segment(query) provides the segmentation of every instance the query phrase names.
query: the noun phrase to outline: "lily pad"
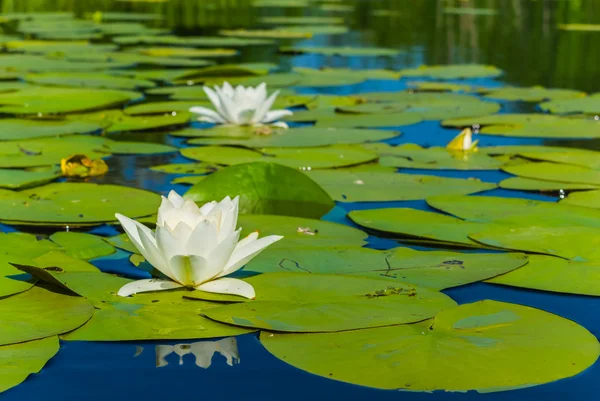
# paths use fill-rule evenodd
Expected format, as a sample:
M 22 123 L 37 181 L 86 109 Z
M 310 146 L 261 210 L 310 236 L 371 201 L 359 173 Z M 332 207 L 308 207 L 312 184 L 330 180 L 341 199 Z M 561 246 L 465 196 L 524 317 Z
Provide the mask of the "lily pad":
M 570 23 L 566 24 L 558 24 L 558 28 L 562 30 L 573 31 L 591 32 L 600 31 L 600 24 L 591 24 L 573 23 Z
M 470 390 L 485 392 L 502 391 L 541 384 L 576 375 L 593 364 L 597 359 L 600 349 L 597 339 L 584 328 L 571 321 L 543 311 L 523 306 L 493 301 L 481 301 L 441 311 L 434 319 L 414 324 L 327 334 L 283 334 L 263 332 L 259 338 L 268 351 L 280 359 L 296 367 L 327 378 L 354 384 L 384 389 L 400 389 L 429 392 L 439 390 L 464 392 Z M 549 354 L 553 363 L 548 363 Z M 483 370 L 490 374 L 479 374 Z M 364 374 L 366 368 L 370 373 Z
M 347 33 L 350 29 L 348 27 L 339 25 L 310 25 L 307 24 L 303 25 L 287 25 L 277 26 L 273 29 L 284 30 L 290 32 L 296 32 L 309 33 L 313 35 L 335 35 Z
M 395 49 L 371 47 L 319 47 L 297 46 L 287 46 L 278 48 L 281 53 L 302 54 L 317 54 L 327 56 L 344 56 L 348 57 L 355 56 L 394 56 L 398 55 L 402 52 Z
M 247 214 L 261 214 L 282 215 L 320 218 L 336 205 L 323 189 L 312 180 L 293 168 L 271 163 L 256 163 L 240 164 L 215 172 L 186 192 L 186 197 L 200 204 L 206 203 L 216 199 L 222 199 L 227 196 L 240 196 L 239 212 Z
M 0 122 L 0 140 L 11 140 L 50 137 L 79 134 L 87 134 L 102 130 L 101 126 L 92 122 L 73 120 L 46 120 L 38 119 L 34 120 L 22 119 L 2 119 Z
M 234 49 L 221 49 L 217 48 L 211 49 L 191 48 L 179 47 L 145 47 L 143 48 L 137 48 L 129 50 L 144 55 L 154 57 L 173 57 L 194 58 L 198 57 L 203 58 L 214 58 L 231 57 L 236 55 L 240 52 Z
M 566 89 L 551 89 L 538 86 L 534 86 L 532 87 L 506 87 L 482 90 L 486 98 L 514 101 L 539 102 L 546 100 L 563 100 L 577 98 L 581 98 L 587 95 L 583 92 Z
M 545 162 L 529 163 L 503 167 L 503 170 L 511 174 L 522 177 L 540 180 L 552 181 L 570 183 L 600 185 L 600 170 L 594 170 L 583 167 Z
M 399 201 L 424 199 L 428 197 L 443 194 L 466 194 L 479 192 L 496 188 L 496 184 L 484 183 L 479 181 L 439 177 L 426 175 L 419 175 L 395 173 L 348 171 L 331 170 L 329 171 L 309 171 L 305 173 L 324 188 L 336 201 L 351 202 Z
M 312 33 L 308 32 L 296 31 L 288 31 L 284 29 L 277 29 L 261 30 L 255 29 L 251 30 L 245 29 L 237 29 L 235 30 L 220 30 L 219 34 L 223 36 L 236 37 L 261 38 L 272 39 L 307 39 L 312 37 Z
M 211 173 L 217 170 L 217 167 L 209 164 L 203 163 L 180 163 L 176 164 L 169 164 L 161 165 L 150 167 L 150 169 L 154 171 L 161 172 L 169 174 L 204 174 Z
M 17 192 L 5 190 L 0 190 L 0 220 L 14 224 L 73 225 L 97 224 L 115 221 L 114 214 L 118 212 L 133 218 L 147 216 L 155 213 L 160 202 L 159 196 L 151 192 L 138 189 L 113 185 L 100 185 L 88 183 L 62 183 L 47 185 L 28 190 Z
M 292 273 L 267 273 L 245 280 L 253 285 L 257 294 L 257 301 L 235 303 L 206 311 L 205 315 L 214 320 L 229 324 L 245 327 L 267 329 L 286 332 L 328 332 L 415 322 L 431 317 L 441 310 L 456 305 L 450 298 L 439 292 L 400 283 L 385 280 L 346 276 Z
M 29 74 L 24 77 L 25 81 L 40 85 L 49 86 L 72 87 L 80 87 L 106 89 L 118 89 L 131 90 L 152 88 L 156 86 L 156 83 L 151 81 L 91 72 L 89 73 L 65 73 L 53 72 L 55 73 Z
M 529 159 L 545 161 L 576 166 L 588 167 L 589 169 L 600 170 L 600 152 L 592 150 L 572 148 L 548 148 L 544 150 L 536 149 L 530 151 L 524 150 L 518 152 L 518 155 Z M 570 166 L 566 166 L 568 169 Z
M 103 125 L 108 133 L 127 131 L 138 131 L 151 130 L 168 127 L 187 125 L 192 119 L 192 113 L 184 112 L 160 115 L 152 115 L 130 116 L 125 114 L 120 110 L 107 110 L 83 114 L 79 114 L 73 117 Z
M 254 135 L 243 138 L 209 137 L 194 139 L 189 141 L 190 144 L 203 145 L 226 145 L 241 146 L 250 148 L 281 147 L 316 147 L 339 144 L 356 144 L 365 142 L 378 141 L 392 138 L 398 136 L 397 132 L 392 131 L 357 129 L 347 129 L 308 127 L 294 128 L 265 135 Z
M 287 24 L 298 25 L 335 25 L 344 23 L 344 18 L 338 17 L 314 16 L 300 16 L 296 17 L 292 16 L 278 16 L 274 17 L 264 17 L 260 19 L 260 22 L 264 24 L 287 25 Z
M 374 160 L 378 157 L 375 153 L 353 145 L 339 145 L 334 146 L 315 148 L 266 148 L 258 150 L 252 150 L 240 148 L 212 146 L 183 148 L 180 152 L 183 156 L 194 160 L 225 165 L 230 165 L 260 161 L 276 163 L 303 170 L 321 169 L 356 165 Z
M 526 255 L 513 253 L 484 254 L 438 251 L 418 251 L 408 248 L 397 248 L 387 251 L 381 251 L 358 247 L 294 247 L 292 248 L 267 249 L 245 266 L 246 271 L 265 273 L 270 272 L 316 273 L 325 274 L 353 275 L 392 280 L 397 280 L 401 282 L 439 290 L 479 281 L 506 273 L 523 266 L 529 261 Z
M 569 205 L 600 209 L 600 190 L 595 190 L 593 191 L 588 191 L 582 192 L 572 193 L 560 202 L 561 205 Z
M 10 169 L 0 169 L 0 188 L 5 189 L 14 189 L 12 190 L 29 188 L 49 183 L 57 178 L 62 176 L 62 174 L 59 170 L 51 168 L 38 171 L 32 170 L 34 171 Z
M 78 297 L 60 294 L 44 288 L 36 286 L 29 290 L 2 300 L 0 304 L 0 319 L 3 329 L 0 335 L 0 345 L 6 345 L 34 340 L 69 332 L 81 326 L 91 318 L 94 308 L 86 299 Z
M 399 71 L 403 77 L 427 77 L 435 79 L 449 79 L 472 78 L 487 78 L 496 77 L 503 74 L 503 71 L 494 66 L 474 64 L 459 64 L 455 65 L 423 66 L 412 69 L 404 69 Z
M 79 259 L 88 260 L 112 254 L 115 252 L 115 248 L 109 244 L 100 237 L 91 234 L 74 232 L 57 232 L 50 236 L 49 239 L 61 247 L 61 250 L 70 256 Z
M 490 283 L 546 291 L 593 296 L 600 296 L 600 262 L 595 261 L 587 262 L 578 262 L 550 256 L 540 255 L 529 255 L 529 262 L 524 266 L 505 274 L 486 280 Z
M 18 385 L 24 381 L 30 374 L 39 373 L 47 362 L 59 351 L 60 345 L 57 336 L 51 336 L 46 338 L 17 344 L 5 345 L 0 347 L 0 393 Z
M 555 181 L 541 180 L 529 178 L 517 177 L 512 177 L 501 181 L 498 185 L 502 188 L 507 189 L 531 191 L 549 191 L 572 190 L 600 189 L 600 186 L 596 185 L 576 183 L 568 183 Z
M 213 37 L 208 36 L 194 37 L 189 36 L 183 37 L 165 35 L 153 36 L 146 36 L 140 35 L 138 36 L 121 36 L 113 38 L 113 42 L 122 45 L 141 45 L 164 46 L 204 47 L 214 47 L 221 48 L 255 46 L 273 44 L 271 40 L 260 39 Z
M 572 99 L 564 99 L 548 101 L 540 104 L 539 107 L 543 110 L 551 113 L 560 114 L 568 114 L 581 113 L 595 115 L 600 114 L 600 92 L 589 96 Z
M 497 9 L 489 8 L 462 7 L 446 7 L 442 10 L 444 14 L 460 15 L 483 16 L 493 16 L 499 13 Z
M 456 127 L 466 127 L 474 125 L 479 125 L 483 126 L 479 133 L 485 135 L 494 135 L 516 137 L 563 138 L 596 138 L 600 137 L 600 123 L 593 120 L 570 118 L 544 114 L 500 114 L 496 115 L 491 115 L 474 118 L 460 118 L 442 121 L 442 125 Z

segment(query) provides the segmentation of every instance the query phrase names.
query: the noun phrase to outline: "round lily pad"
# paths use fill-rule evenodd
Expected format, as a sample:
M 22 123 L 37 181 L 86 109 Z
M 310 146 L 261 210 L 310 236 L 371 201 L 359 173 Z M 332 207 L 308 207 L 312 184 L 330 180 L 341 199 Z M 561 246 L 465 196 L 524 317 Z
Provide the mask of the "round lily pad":
M 567 205 L 579 206 L 589 208 L 593 208 L 600 209 L 600 190 L 592 190 L 594 191 L 589 191 L 572 193 L 560 202 L 560 205 L 566 206 Z
M 229 147 L 210 146 L 185 148 L 180 151 L 183 156 L 194 160 L 225 165 L 231 165 L 259 161 L 276 163 L 303 170 L 321 169 L 356 165 L 374 160 L 378 157 L 375 153 L 357 146 L 347 145 L 337 145 L 328 147 L 312 148 L 266 148 L 257 150 Z
M 263 332 L 260 338 L 267 350 L 287 363 L 320 376 L 349 383 L 385 389 L 401 389 L 430 392 L 436 390 L 465 392 L 471 390 L 482 392 L 502 391 L 541 384 L 576 375 L 593 364 L 597 359 L 600 349 L 597 339 L 584 328 L 573 322 L 543 311 L 523 306 L 493 301 L 482 301 L 441 311 L 434 319 L 414 324 L 327 334 L 283 334 Z
M 321 187 L 296 169 L 273 163 L 256 162 L 252 163 L 235 165 L 215 172 L 186 192 L 185 197 L 201 204 L 217 199 L 222 199 L 227 196 L 233 197 L 240 196 L 239 211 L 245 214 L 261 214 L 282 215 L 319 218 L 325 214 L 335 206 L 334 202 Z
M 92 122 L 73 120 L 57 120 L 53 119 L 49 120 L 35 119 L 36 120 L 24 119 L 2 119 L 0 122 L 0 140 L 19 140 L 35 138 L 54 137 L 68 135 L 93 133 L 102 129 L 100 125 Z
M 535 86 L 526 88 L 514 87 L 505 87 L 494 89 L 490 89 L 482 90 L 487 98 L 515 101 L 539 102 L 545 100 L 562 100 L 585 97 L 585 93 L 578 91 L 566 89 L 554 89 L 544 88 L 540 86 Z
M 116 76 L 99 73 L 67 73 L 53 72 L 55 73 L 29 74 L 24 77 L 25 81 L 40 85 L 50 86 L 73 87 L 81 87 L 105 89 L 121 89 L 130 90 L 152 88 L 157 84 L 151 81 L 125 77 Z
M 442 309 L 454 306 L 455 302 L 442 293 L 410 285 L 385 280 L 346 276 L 292 273 L 266 273 L 245 280 L 256 290 L 256 301 L 235 303 L 205 311 L 205 315 L 214 320 L 238 326 L 289 332 L 318 332 L 339 331 L 370 327 L 374 327 L 419 321 L 432 316 Z
M 298 25 L 318 25 L 320 24 L 325 25 L 329 25 L 344 24 L 344 18 L 338 17 L 316 16 L 277 16 L 275 17 L 264 17 L 260 19 L 260 22 L 266 24 L 276 24 L 285 25 L 289 24 Z
M 509 189 L 531 191 L 550 191 L 571 190 L 600 189 L 600 186 L 591 184 L 573 183 L 569 183 L 554 181 L 541 180 L 529 178 L 517 177 L 512 177 L 502 181 L 498 184 L 500 188 Z
M 522 177 L 542 180 L 585 184 L 600 185 L 600 170 L 594 170 L 583 167 L 544 162 L 538 163 L 529 163 L 503 167 L 503 171 Z
M 120 110 L 106 110 L 90 113 L 82 114 L 78 114 L 76 118 L 83 119 L 101 124 L 105 127 L 106 132 L 111 133 L 115 132 L 152 130 L 162 128 L 187 125 L 192 120 L 192 113 L 186 112 L 181 112 L 173 114 L 157 115 L 128 116 Z
M 330 170 L 320 171 L 316 170 L 305 173 L 320 185 L 337 201 L 351 202 L 391 201 L 424 199 L 431 196 L 446 194 L 466 194 L 479 192 L 496 188 L 496 184 L 484 183 L 479 181 L 420 175 L 394 173 Z
M 62 174 L 59 170 L 52 168 L 49 168 L 38 171 L 32 171 L 12 169 L 0 169 L 0 188 L 7 189 L 11 189 L 15 190 L 20 189 L 29 188 L 49 183 L 57 178 L 62 176 Z
M 205 174 L 213 172 L 217 170 L 217 167 L 209 164 L 203 163 L 180 163 L 176 164 L 169 164 L 161 165 L 150 167 L 150 169 L 154 171 L 161 172 L 169 174 Z
M 0 220 L 16 224 L 66 225 L 95 224 L 115 221 L 114 213 L 121 213 L 132 218 L 147 216 L 156 212 L 160 202 L 159 196 L 151 192 L 133 188 L 110 185 L 100 185 L 88 183 L 62 183 L 48 185 L 19 192 L 15 192 L 6 190 L 0 191 Z
M 79 259 L 88 260 L 112 254 L 115 252 L 115 248 L 105 241 L 100 237 L 91 234 L 75 232 L 58 232 L 51 235 L 49 239 L 61 247 L 61 250 L 70 256 Z
M 437 79 L 449 79 L 472 78 L 495 77 L 502 75 L 503 71 L 493 66 L 473 64 L 458 64 L 456 65 L 428 66 L 423 66 L 412 69 L 406 69 L 399 71 L 403 77 L 427 77 Z
M 223 49 L 215 48 L 209 49 L 177 47 L 145 47 L 141 48 L 135 48 L 130 50 L 130 51 L 153 57 L 165 57 L 202 58 L 214 58 L 231 57 L 236 55 L 240 52 L 234 49 Z
M 553 100 L 541 103 L 539 107 L 544 111 L 557 114 L 569 114 L 580 113 L 596 115 L 600 113 L 600 92 L 589 96 L 570 99 Z
M 281 53 L 304 54 L 306 53 L 311 54 L 318 54 L 328 56 L 348 56 L 346 57 L 355 56 L 395 56 L 401 53 L 401 51 L 394 49 L 370 47 L 319 47 L 297 46 L 287 46 L 278 48 Z

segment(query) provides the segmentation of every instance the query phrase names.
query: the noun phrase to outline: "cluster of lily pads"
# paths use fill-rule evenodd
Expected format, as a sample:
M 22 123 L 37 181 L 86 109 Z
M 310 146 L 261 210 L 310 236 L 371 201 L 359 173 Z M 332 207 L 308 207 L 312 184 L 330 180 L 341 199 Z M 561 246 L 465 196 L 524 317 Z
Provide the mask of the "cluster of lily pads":
M 600 181 L 598 152 L 564 147 L 526 146 L 478 147 L 467 130 L 447 147 L 425 147 L 408 143 L 394 147 L 382 141 L 399 139 L 399 131 L 379 129 L 440 120 L 443 127 L 476 129 L 479 135 L 563 138 L 600 138 L 600 125 L 594 117 L 600 110 L 600 97 L 570 90 L 538 88 L 482 88 L 455 82 L 461 78 L 498 77 L 502 71 L 490 65 L 427 66 L 402 71 L 293 68 L 286 72 L 269 63 L 221 63 L 246 46 L 277 46 L 277 40 L 343 32 L 343 21 L 273 18 L 262 22 L 273 29 L 226 31 L 215 37 L 179 37 L 160 27 L 159 16 L 102 14 L 79 20 L 65 14 L 4 16 L 7 36 L 0 38 L 6 54 L 0 55 L 0 141 L 0 221 L 24 231 L 0 234 L 0 392 L 15 386 L 40 369 L 59 351 L 60 341 L 195 340 L 260 332 L 261 343 L 276 357 L 303 370 L 335 380 L 384 389 L 498 391 L 540 384 L 575 375 L 594 363 L 600 353 L 599 341 L 586 329 L 564 318 L 524 306 L 493 301 L 459 305 L 441 290 L 480 281 L 545 291 L 599 296 L 597 231 L 600 221 Z M 110 170 L 112 155 L 162 153 L 183 156 L 185 163 L 154 165 L 152 172 L 175 174 L 174 184 L 193 184 L 184 196 L 200 204 L 239 194 L 241 237 L 260 230 L 261 236 L 284 236 L 246 265 L 244 282 L 254 289 L 256 299 L 184 288 L 122 296 L 118 292 L 139 278 L 152 279 L 157 273 L 126 234 L 104 237 L 85 232 L 86 226 L 117 225 L 116 212 L 149 227 L 156 225 L 160 196 L 148 190 L 68 178 L 64 167 L 74 154 L 105 161 Z M 216 126 L 198 123 L 190 109 L 219 106 L 204 87 L 227 83 L 281 90 L 271 108 L 294 110 L 278 115 L 289 127 L 254 124 L 263 121 L 212 119 Z M 469 195 L 498 188 L 494 183 L 396 171 L 400 170 L 502 170 L 517 176 L 500 182 L 500 188 L 539 191 L 577 190 L 557 203 Z M 353 211 L 347 215 L 359 228 L 319 220 L 339 202 L 374 202 L 421 200 L 442 213 L 405 208 L 376 208 Z M 348 96 L 297 93 L 296 89 L 359 84 L 367 80 L 405 81 L 409 89 L 395 92 L 356 93 Z M 282 54 L 312 53 L 336 56 L 395 57 L 396 49 L 279 46 Z M 403 246 L 388 250 L 365 248 L 368 233 L 447 250 L 419 251 Z M 180 146 L 119 140 L 122 133 L 163 132 L 186 141 Z M 501 114 L 501 99 L 535 102 L 547 113 Z M 132 275 L 96 266 L 89 261 L 122 255 L 130 258 Z M 494 253 L 465 253 L 464 249 L 494 250 Z M 528 364 L 513 362 L 526 352 Z

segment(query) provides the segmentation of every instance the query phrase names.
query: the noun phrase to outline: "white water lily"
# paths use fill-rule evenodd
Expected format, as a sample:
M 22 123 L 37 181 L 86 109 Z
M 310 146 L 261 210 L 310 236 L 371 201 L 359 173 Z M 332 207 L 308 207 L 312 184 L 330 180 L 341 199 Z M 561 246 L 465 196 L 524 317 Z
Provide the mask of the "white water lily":
M 236 230 L 238 214 L 239 196 L 234 199 L 227 197 L 219 203 L 215 201 L 206 204 L 199 208 L 194 201 L 184 199 L 172 190 L 167 198 L 163 197 L 158 213 L 155 233 L 147 227 L 129 218 L 119 214 L 115 215 L 123 227 L 129 238 L 148 262 L 169 279 L 147 279 L 135 281 L 127 284 L 118 291 L 118 295 L 125 296 L 141 292 L 165 290 L 183 287 L 209 292 L 238 295 L 251 299 L 255 297 L 254 287 L 244 281 L 232 278 L 224 277 L 240 269 L 267 247 L 284 237 L 273 235 L 258 239 L 258 232 L 253 232 L 243 239 L 239 240 L 241 228 Z
M 190 111 L 200 115 L 199 121 L 209 122 L 218 124 L 241 125 L 247 125 L 251 126 L 267 124 L 287 128 L 287 124 L 283 122 L 275 122 L 283 117 L 293 114 L 290 110 L 270 110 L 280 91 L 276 91 L 268 98 L 266 84 L 262 83 L 255 88 L 251 87 L 244 87 L 240 85 L 234 88 L 226 81 L 222 87 L 215 86 L 213 91 L 210 87 L 202 87 L 216 110 L 213 110 L 199 106 L 190 108 Z
M 469 128 L 465 128 L 447 145 L 447 149 L 452 150 L 465 151 L 463 152 L 470 151 L 477 151 L 477 145 L 479 141 L 477 140 L 473 141 L 472 137 L 474 132 Z

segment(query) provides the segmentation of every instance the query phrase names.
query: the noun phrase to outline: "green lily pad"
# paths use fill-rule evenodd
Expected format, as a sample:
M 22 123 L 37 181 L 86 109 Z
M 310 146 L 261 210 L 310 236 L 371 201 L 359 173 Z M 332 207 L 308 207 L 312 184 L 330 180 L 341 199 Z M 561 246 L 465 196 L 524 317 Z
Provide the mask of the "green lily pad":
M 573 23 L 570 23 L 566 24 L 558 24 L 558 28 L 562 30 L 573 31 L 591 32 L 600 31 L 600 24 L 589 24 Z
M 268 45 L 273 43 L 272 41 L 263 39 L 233 38 L 204 36 L 200 37 L 182 37 L 165 35 L 151 36 L 146 36 L 140 35 L 138 36 L 121 36 L 113 38 L 113 42 L 118 44 L 127 46 L 132 45 L 172 46 L 197 47 L 205 47 L 231 48 L 251 46 Z
M 376 151 L 380 157 L 380 165 L 402 168 L 442 170 L 497 170 L 505 163 L 487 155 L 477 152 L 468 152 L 454 151 L 439 147 L 426 148 L 422 148 L 417 145 L 409 144 L 397 146 L 392 146 L 385 144 L 370 144 L 364 146 L 368 149 Z
M 106 89 L 118 89 L 131 90 L 152 88 L 156 86 L 156 83 L 151 81 L 91 72 L 89 73 L 67 73 L 53 72 L 55 73 L 29 74 L 24 77 L 25 81 L 39 85 L 49 86 L 72 87 L 80 87 Z
M 600 190 L 595 190 L 593 191 L 588 191 L 582 192 L 572 193 L 560 202 L 561 205 L 569 205 L 585 207 L 590 208 L 600 208 Z
M 246 214 L 261 214 L 282 215 L 319 218 L 331 210 L 336 205 L 333 201 L 321 187 L 300 172 L 292 168 L 272 163 L 259 162 L 237 165 L 220 170 L 210 175 L 204 180 L 187 191 L 185 197 L 191 199 L 200 204 L 206 203 L 216 199 L 222 199 L 227 196 L 240 196 L 239 211 Z
M 50 236 L 49 239 L 61 247 L 66 254 L 72 257 L 79 259 L 88 260 L 112 254 L 115 252 L 115 248 L 109 244 L 100 237 L 90 234 L 74 232 L 57 232 Z
M 462 7 L 446 7 L 441 11 L 445 14 L 460 15 L 485 16 L 494 16 L 499 13 L 497 9 L 489 8 Z
M 150 167 L 150 170 L 170 174 L 204 174 L 211 173 L 217 170 L 217 167 L 209 164 L 203 163 L 180 163 L 176 164 L 169 164 L 161 165 Z
M 72 117 L 103 125 L 108 133 L 127 131 L 138 131 L 151 130 L 168 127 L 186 125 L 191 121 L 193 114 L 188 112 L 181 112 L 173 114 L 130 116 L 125 114 L 120 110 L 106 110 L 78 115 Z
M 336 201 L 351 202 L 394 201 L 424 199 L 428 197 L 443 194 L 467 194 L 479 192 L 496 188 L 496 184 L 484 183 L 479 181 L 439 177 L 426 175 L 419 175 L 395 173 L 348 171 L 331 170 L 327 171 L 315 171 L 306 171 L 306 174 L 324 188 Z
M 111 23 L 104 23 L 96 24 L 97 29 L 104 35 L 110 36 L 123 35 L 145 35 L 147 36 L 165 34 L 169 34 L 171 30 L 160 28 L 150 28 L 138 22 L 113 22 Z
M 38 72 L 42 73 L 49 72 L 74 72 L 72 73 L 91 71 L 101 71 L 112 68 L 123 68 L 130 67 L 134 64 L 130 62 L 111 62 L 98 60 L 92 63 L 80 62 L 75 62 L 62 58 L 53 58 L 42 55 L 18 54 L 0 55 L 0 69 L 23 72 Z
M 0 345 L 6 345 L 34 340 L 69 332 L 81 326 L 91 318 L 94 308 L 86 299 L 78 297 L 60 294 L 41 287 L 34 287 L 29 290 L 2 300 L 0 304 L 0 319 L 3 329 L 0 335 Z
M 356 144 L 365 142 L 378 141 L 392 138 L 397 136 L 398 132 L 379 130 L 353 129 L 319 128 L 317 127 L 303 127 L 284 130 L 267 135 L 254 135 L 243 138 L 211 137 L 207 137 L 189 140 L 189 143 L 199 145 L 226 145 L 241 146 L 250 148 L 281 147 L 316 147 L 339 144 Z
M 600 296 L 600 265 L 598 261 L 586 262 L 578 262 L 550 256 L 540 255 L 529 255 L 529 262 L 524 266 L 505 274 L 486 280 L 490 283 L 546 291 L 593 296 Z
M 473 92 L 477 89 L 470 85 L 445 82 L 416 81 L 406 82 L 408 86 L 415 88 L 420 91 L 431 91 L 436 92 L 440 91 L 445 92 L 445 91 L 456 92 Z
M 317 375 L 344 382 L 383 389 L 400 389 L 431 392 L 435 390 L 492 392 L 533 386 L 576 375 L 594 363 L 600 351 L 598 340 L 584 328 L 571 321 L 543 311 L 523 306 L 493 301 L 482 301 L 441 311 L 434 319 L 414 324 L 327 334 L 285 334 L 261 332 L 260 340 L 269 352 L 289 364 Z M 489 374 L 480 374 L 483 370 Z
M 408 248 L 396 248 L 389 251 L 381 251 L 358 247 L 335 247 L 331 248 L 315 247 L 295 247 L 291 248 L 267 249 L 245 266 L 246 271 L 265 273 L 270 272 L 316 273 L 325 274 L 353 275 L 392 280 L 397 280 L 401 282 L 439 290 L 479 281 L 506 273 L 525 265 L 528 260 L 527 256 L 520 254 L 501 253 L 497 254 L 483 254 L 437 251 L 418 251 Z
M 171 57 L 194 58 L 214 58 L 231 57 L 236 55 L 240 52 L 234 49 L 224 49 L 214 48 L 210 49 L 177 47 L 145 47 L 141 48 L 136 48 L 127 50 L 144 55 L 154 57 Z
M 265 24 L 285 25 L 289 24 L 294 25 L 335 25 L 344 23 L 344 18 L 338 17 L 312 16 L 300 16 L 296 17 L 290 16 L 279 16 L 275 17 L 264 17 L 260 19 L 260 23 Z
M 378 158 L 375 153 L 353 145 L 338 145 L 329 147 L 309 148 L 266 148 L 257 150 L 229 147 L 210 146 L 185 148 L 180 151 L 183 156 L 194 160 L 225 165 L 230 165 L 260 161 L 276 163 L 303 170 L 319 169 L 350 166 L 368 162 Z
M 15 40 L 3 43 L 3 46 L 9 51 L 21 52 L 31 54 L 51 54 L 55 55 L 83 51 L 88 52 L 92 51 L 103 52 L 113 51 L 117 49 L 117 46 L 110 44 L 90 44 L 89 41 L 74 41 L 70 40 L 64 41 L 32 40 Z
M 139 251 L 135 245 L 131 241 L 126 233 L 118 235 L 112 237 L 104 238 L 105 241 L 111 245 L 117 248 L 122 249 L 135 254 Z
M 350 212 L 347 216 L 357 224 L 362 227 L 395 236 L 429 240 L 440 242 L 440 245 L 449 245 L 463 247 L 486 247 L 468 238 L 469 234 L 479 232 L 489 228 L 489 224 L 478 223 L 465 221 L 449 216 L 438 213 L 429 212 L 405 208 L 385 208 L 387 209 L 358 210 Z
M 184 176 L 175 178 L 170 182 L 173 184 L 180 184 L 195 185 L 202 181 L 206 178 L 206 176 L 202 176 L 194 175 L 191 176 L 187 175 L 189 176 Z
M 153 21 L 161 21 L 165 19 L 164 15 L 157 13 L 153 13 L 133 12 L 127 11 L 129 12 L 102 12 L 100 15 L 100 19 L 103 21 L 144 21 L 148 22 Z
M 99 63 L 97 62 L 127 64 L 140 67 L 169 67 L 192 68 L 199 68 L 211 65 L 214 62 L 201 59 L 192 59 L 177 57 L 164 57 L 150 56 L 142 54 L 130 52 L 107 52 L 103 53 L 95 52 L 81 52 L 69 54 L 65 56 L 66 60 L 79 63 Z M 124 74 L 116 74 L 111 71 L 111 75 L 126 75 Z M 163 80 L 168 80 L 165 76 Z
M 188 112 L 190 108 L 200 105 L 198 101 L 172 101 L 170 102 L 157 102 L 137 104 L 130 106 L 123 110 L 123 113 L 130 116 L 150 115 L 157 114 L 169 114 L 173 115 L 173 113 Z
M 73 120 L 44 120 L 38 119 L 34 120 L 20 119 L 2 119 L 0 122 L 0 140 L 11 140 L 50 137 L 80 134 L 87 134 L 102 130 L 101 126 L 92 122 Z
M 0 221 L 16 224 L 71 225 L 75 226 L 89 224 L 96 224 L 115 221 L 114 214 L 118 212 L 132 218 L 147 216 L 155 213 L 160 202 L 159 196 L 154 193 L 134 188 L 86 183 L 58 183 L 18 192 L 0 190 Z
M 479 125 L 483 126 L 479 133 L 485 135 L 494 135 L 516 137 L 563 138 L 595 138 L 600 137 L 600 123 L 593 120 L 570 118 L 544 114 L 500 114 L 477 117 L 475 118 L 460 118 L 442 121 L 442 126 L 463 127 L 475 125 Z
M 43 339 L 16 344 L 6 345 L 0 347 L 0 393 L 5 391 L 20 384 L 31 374 L 39 373 L 47 362 L 59 351 L 60 345 L 57 336 L 51 336 Z
M 552 113 L 559 114 L 569 114 L 580 113 L 596 115 L 600 113 L 600 92 L 589 96 L 572 99 L 566 99 L 554 100 L 541 103 L 539 106 L 542 110 Z
M 456 65 L 424 66 L 412 69 L 405 69 L 399 71 L 403 77 L 427 77 L 435 79 L 448 79 L 496 77 L 503 74 L 503 71 L 493 66 L 473 64 L 458 64 Z
M 546 100 L 563 100 L 577 98 L 581 98 L 587 95 L 583 92 L 566 89 L 551 89 L 538 86 L 534 86 L 532 87 L 506 87 L 482 90 L 486 98 L 514 101 L 540 102 Z
M 568 183 L 555 181 L 541 180 L 529 178 L 517 177 L 512 177 L 501 181 L 498 185 L 502 188 L 507 189 L 531 191 L 548 191 L 571 190 L 600 189 L 600 186 L 596 185 L 576 183 Z
M 281 53 L 301 54 L 317 54 L 327 56 L 344 56 L 348 57 L 353 56 L 395 56 L 401 54 L 400 50 L 386 48 L 368 47 L 319 47 L 297 46 L 286 46 L 278 48 Z
M 206 311 L 205 315 L 214 320 L 225 323 L 245 327 L 267 329 L 288 332 L 320 332 L 339 331 L 406 323 L 418 321 L 431 317 L 441 310 L 455 305 L 454 301 L 442 293 L 405 284 L 385 280 L 348 276 L 293 273 L 267 273 L 245 280 L 253 285 L 257 295 L 256 301 L 235 303 Z
M 503 170 L 511 174 L 522 177 L 540 180 L 552 181 L 570 183 L 600 185 L 600 170 L 594 170 L 583 167 L 545 162 L 537 162 L 503 167 Z
M 224 30 L 219 30 L 219 35 L 231 37 L 263 38 L 270 39 L 306 39 L 312 37 L 312 33 L 299 31 L 287 31 L 284 27 L 279 29 L 254 29 L 250 30 L 246 29 Z
M 0 112 L 11 114 L 36 114 L 39 116 L 49 114 L 61 114 L 87 111 L 110 107 L 119 106 L 140 97 L 140 94 L 133 92 L 110 90 L 95 90 L 91 91 L 85 89 L 38 87 L 36 88 L 25 89 L 10 93 L 0 94 Z
M 600 170 L 600 152 L 592 150 L 571 148 L 550 148 L 543 151 L 538 149 L 531 151 L 522 151 L 518 152 L 518 155 L 528 159 L 544 161 L 548 161 L 556 163 L 585 167 L 596 170 Z M 570 166 L 566 166 L 568 169 Z
M 244 228 L 240 237 L 244 237 L 252 232 L 259 231 L 261 236 L 274 235 L 280 235 L 284 238 L 270 246 L 269 250 L 273 249 L 299 247 L 325 247 L 348 246 L 361 246 L 365 244 L 365 240 L 368 236 L 365 232 L 349 226 L 320 220 L 299 217 L 268 215 L 239 215 L 238 226 Z
M 62 176 L 62 173 L 56 169 L 50 168 L 38 171 L 32 170 L 34 171 L 10 169 L 0 169 L 0 188 L 5 189 L 13 189 L 13 190 L 29 188 L 49 183 L 57 178 Z
M 288 32 L 296 32 L 309 33 L 313 35 L 333 35 L 344 34 L 349 32 L 349 28 L 345 26 L 337 25 L 287 25 L 277 26 L 273 28 L 279 30 L 284 30 Z

